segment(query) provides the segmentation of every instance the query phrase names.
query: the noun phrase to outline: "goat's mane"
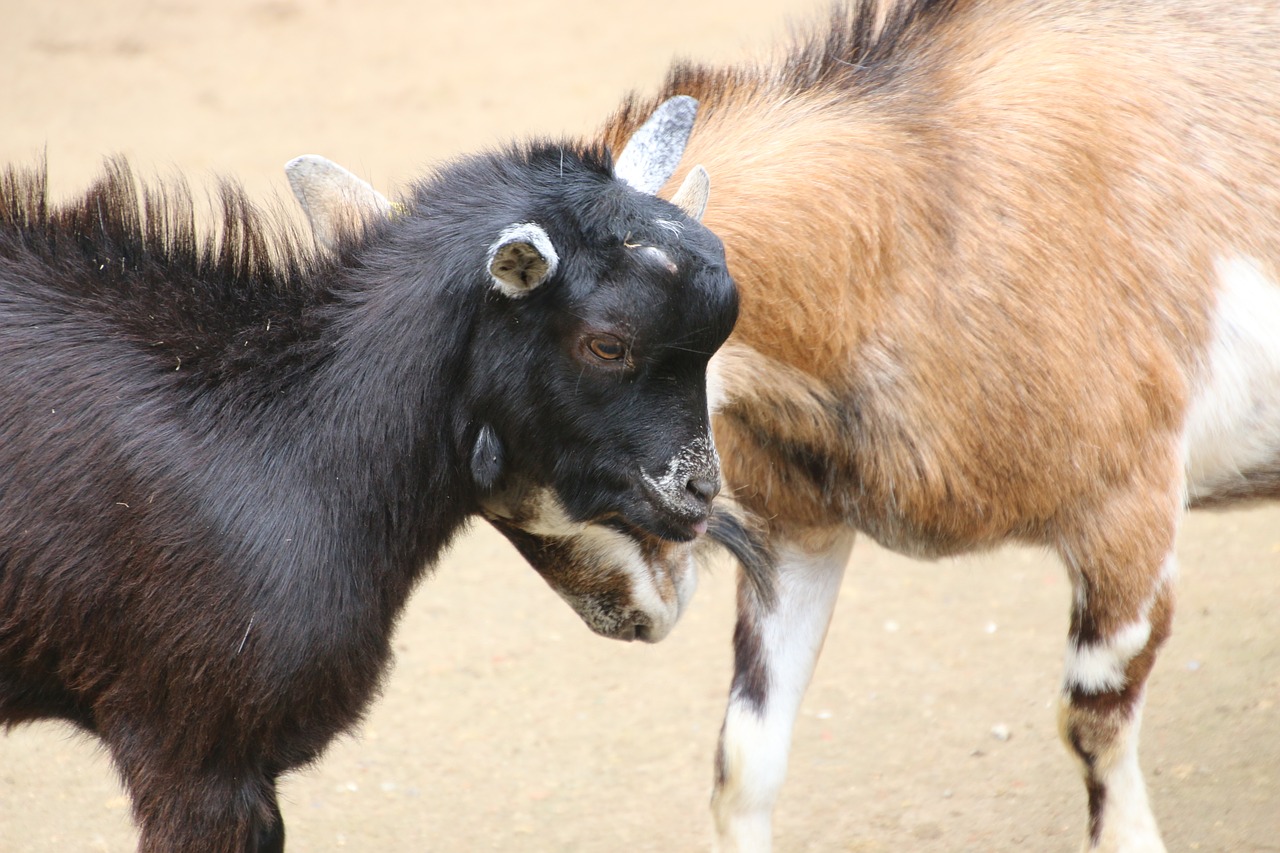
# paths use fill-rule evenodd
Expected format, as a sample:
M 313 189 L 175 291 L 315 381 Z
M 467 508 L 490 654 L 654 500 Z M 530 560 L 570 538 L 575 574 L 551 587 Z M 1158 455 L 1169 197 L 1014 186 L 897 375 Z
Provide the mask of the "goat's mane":
M 25 279 L 23 297 L 37 300 L 59 316 L 74 316 L 87 323 L 102 318 L 172 371 L 180 366 L 183 377 L 221 378 L 240 371 L 265 353 L 286 351 L 296 342 L 316 336 L 316 307 L 331 301 L 332 273 L 341 260 L 317 253 L 310 240 L 279 211 L 276 217 L 252 204 L 238 184 L 224 180 L 210 197 L 213 223 L 198 223 L 196 203 L 187 184 L 179 179 L 142 185 L 124 158 L 108 159 L 103 176 L 78 197 L 55 205 L 50 201 L 45 163 L 32 168 L 7 167 L 0 175 L 0 257 L 8 275 Z
M 306 240 L 282 216 L 270 217 L 252 203 L 239 185 L 229 180 L 220 181 L 215 198 L 215 224 L 203 229 L 197 224 L 196 205 L 188 185 L 180 179 L 146 185 L 139 183 L 125 158 L 107 159 L 103 176 L 78 197 L 56 206 L 49 201 L 46 164 L 24 169 L 8 166 L 0 177 L 0 254 L 12 258 L 24 251 L 60 268 L 83 265 L 88 270 L 100 270 L 97 286 L 129 279 L 128 289 L 150 285 L 172 288 L 177 284 L 199 281 L 209 295 L 219 292 L 235 302 L 252 301 L 255 292 L 296 290 L 308 286 L 318 260 Z M 68 287 L 94 286 L 78 275 L 64 284 Z
M 610 127 L 634 128 L 646 119 L 657 103 L 678 93 L 694 96 L 707 111 L 715 111 L 721 103 L 732 102 L 763 89 L 802 94 L 823 89 L 837 89 L 850 95 L 892 83 L 909 63 L 913 48 L 927 38 L 935 23 L 945 18 L 957 0 L 836 0 L 825 20 L 807 28 L 794 28 L 789 46 L 779 63 L 767 65 L 748 63 L 726 66 L 712 66 L 686 61 L 675 63 L 656 99 L 629 97 L 609 123 Z
M 954 0 L 850 0 L 833 5 L 825 25 L 796 36 L 780 73 L 780 82 L 800 92 L 824 86 L 858 84 L 864 87 L 886 82 L 893 77 L 906 54 L 954 5 Z

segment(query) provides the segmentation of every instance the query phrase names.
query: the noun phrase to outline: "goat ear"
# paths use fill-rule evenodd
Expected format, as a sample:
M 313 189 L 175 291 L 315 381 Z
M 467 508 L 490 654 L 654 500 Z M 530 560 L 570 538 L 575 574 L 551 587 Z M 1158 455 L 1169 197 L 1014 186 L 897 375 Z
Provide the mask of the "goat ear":
M 493 429 L 485 423 L 480 430 L 472 450 L 470 462 L 473 479 L 478 488 L 485 492 L 491 491 L 498 482 L 504 470 L 505 462 L 502 444 Z
M 558 255 L 546 231 L 536 223 L 519 223 L 504 229 L 490 248 L 488 254 L 488 270 L 497 288 L 508 296 L 515 298 L 523 297 L 554 275 L 559 263 Z
M 697 165 L 688 174 L 680 187 L 671 200 L 673 204 L 682 209 L 689 218 L 700 221 L 704 213 L 709 200 L 710 186 L 709 174 L 702 165 Z
M 293 192 L 307 216 L 317 242 L 328 249 L 335 248 L 339 235 L 357 226 L 364 217 L 388 217 L 393 209 L 392 204 L 368 183 L 332 161 L 318 155 L 302 155 L 285 164 L 285 171 Z
M 670 179 L 680 160 L 692 131 L 699 102 L 691 97 L 682 95 L 671 98 L 659 106 L 650 117 L 630 138 L 617 159 L 614 170 L 615 177 L 646 193 L 655 194 Z

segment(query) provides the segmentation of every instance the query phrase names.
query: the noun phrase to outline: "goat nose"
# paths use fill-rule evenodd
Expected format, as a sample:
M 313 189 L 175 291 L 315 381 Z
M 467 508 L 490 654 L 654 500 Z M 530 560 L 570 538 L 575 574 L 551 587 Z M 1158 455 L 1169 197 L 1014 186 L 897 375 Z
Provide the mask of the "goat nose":
M 720 482 L 718 477 L 696 476 L 689 480 L 686 486 L 687 492 L 702 503 L 709 505 L 720 491 Z

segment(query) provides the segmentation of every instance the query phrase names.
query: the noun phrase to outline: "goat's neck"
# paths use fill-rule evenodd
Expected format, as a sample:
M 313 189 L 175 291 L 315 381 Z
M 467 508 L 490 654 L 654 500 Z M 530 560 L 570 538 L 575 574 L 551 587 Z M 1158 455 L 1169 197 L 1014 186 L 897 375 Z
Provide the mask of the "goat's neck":
M 239 482 L 254 484 L 254 501 L 224 501 L 225 524 L 247 552 L 248 560 L 275 583 L 350 583 L 365 578 L 383 592 L 385 618 L 393 618 L 414 580 L 438 555 L 474 510 L 471 485 L 460 449 L 468 408 L 458 392 L 471 309 L 464 301 L 430 293 L 416 293 L 412 305 L 394 304 L 395 293 L 365 293 L 332 317 L 322 330 L 316 361 L 287 392 L 251 408 L 243 423 L 225 422 L 228 440 L 214 451 L 219 459 L 217 478 L 233 493 Z

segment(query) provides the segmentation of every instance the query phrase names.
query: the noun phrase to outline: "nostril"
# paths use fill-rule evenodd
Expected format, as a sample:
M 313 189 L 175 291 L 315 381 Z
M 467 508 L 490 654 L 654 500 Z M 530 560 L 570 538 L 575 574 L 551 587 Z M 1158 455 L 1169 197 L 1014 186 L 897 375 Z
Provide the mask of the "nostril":
M 686 487 L 688 493 L 708 506 L 720 491 L 720 483 L 718 478 L 699 476 L 689 480 Z

